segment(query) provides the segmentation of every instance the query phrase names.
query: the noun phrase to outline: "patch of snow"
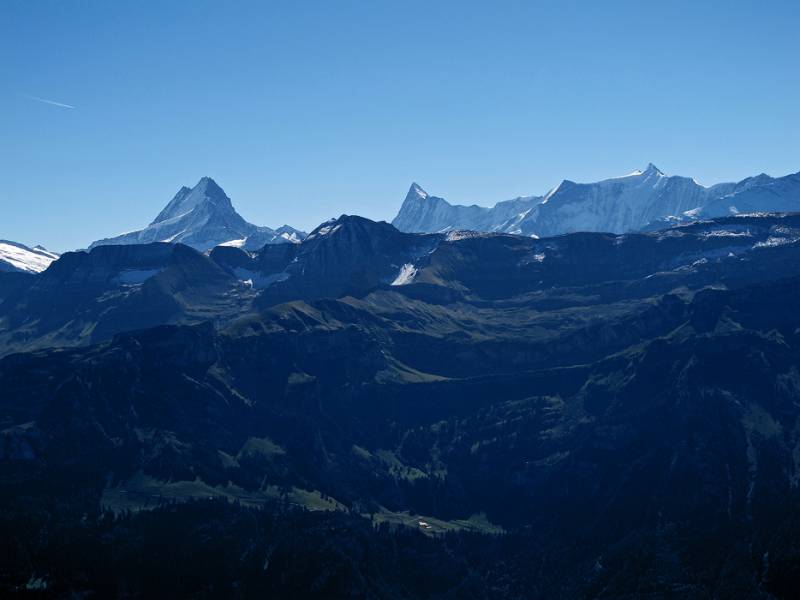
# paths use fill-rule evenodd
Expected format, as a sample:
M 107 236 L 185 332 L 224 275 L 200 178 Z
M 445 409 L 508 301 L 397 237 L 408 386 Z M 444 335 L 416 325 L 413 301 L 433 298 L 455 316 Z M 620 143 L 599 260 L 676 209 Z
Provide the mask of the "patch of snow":
M 540 204 L 546 204 L 549 200 L 561 187 L 563 183 L 563 181 L 549 191 L 544 197 Z
M 286 232 L 284 232 L 280 234 L 280 238 L 281 237 L 292 243 L 299 243 L 303 240 L 294 232 L 290 234 Z
M 413 183 L 411 191 L 420 199 L 424 200 L 428 198 L 429 197 L 428 193 L 424 190 L 418 185 Z
M 636 170 L 628 174 L 616 177 L 616 179 L 620 179 L 632 177 L 637 176 L 639 176 L 643 174 L 643 170 Z
M 752 248 L 762 248 L 775 247 L 792 244 L 798 241 L 798 238 L 792 238 L 778 237 L 770 236 L 767 240 L 760 242 L 756 243 Z
M 245 285 L 254 289 L 264 289 L 275 283 L 289 279 L 290 274 L 285 272 L 275 273 L 267 275 L 239 267 L 234 270 L 234 275 Z
M 334 232 L 340 228 L 342 224 L 334 225 L 336 221 L 334 218 L 330 220 L 325 222 L 316 230 L 305 239 L 310 240 L 314 238 L 328 235 Z
M 243 238 L 239 239 L 235 239 L 219 244 L 219 246 L 233 247 L 240 248 L 247 242 L 247 238 Z
M 702 233 L 702 237 L 710 238 L 715 237 L 752 237 L 748 231 L 743 231 L 717 230 L 713 230 Z
M 396 286 L 405 285 L 412 283 L 417 273 L 417 269 L 410 263 L 405 263 L 401 268 L 397 276 L 391 284 L 392 286 Z
M 471 231 L 457 230 L 447 232 L 445 237 L 446 241 L 455 241 L 477 237 L 481 234 Z
M 185 229 L 167 238 L 160 240 L 162 242 L 166 243 L 170 243 L 182 235 L 187 231 Z

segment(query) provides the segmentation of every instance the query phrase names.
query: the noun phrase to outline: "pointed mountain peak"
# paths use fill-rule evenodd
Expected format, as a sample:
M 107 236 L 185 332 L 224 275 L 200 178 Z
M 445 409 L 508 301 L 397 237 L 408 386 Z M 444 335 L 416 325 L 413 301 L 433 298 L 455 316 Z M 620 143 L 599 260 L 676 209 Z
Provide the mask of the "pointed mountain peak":
M 285 226 L 280 232 L 267 227 L 260 227 L 248 222 L 235 210 L 230 199 L 219 185 L 210 177 L 204 176 L 191 188 L 183 186 L 147 227 L 93 242 L 90 248 L 107 245 L 146 244 L 154 242 L 181 243 L 202 251 L 208 250 L 219 244 L 240 247 L 246 250 L 254 250 L 269 244 L 297 243 L 306 237 L 304 232 Z
M 235 212 L 229 199 L 222 188 L 211 177 L 202 177 L 193 188 L 182 187 L 151 224 L 158 223 L 183 216 L 201 206 L 210 205 L 231 213 Z
M 655 174 L 661 176 L 665 175 L 662 171 L 651 162 L 647 164 L 647 166 L 643 173 L 646 174 Z
M 210 177 L 204 175 L 198 182 L 192 190 L 192 191 L 199 190 L 205 191 L 208 194 L 220 194 L 225 195 L 225 194 L 221 187 Z
M 429 194 L 418 184 L 415 182 L 411 185 L 405 200 L 416 199 L 423 200 L 428 198 Z

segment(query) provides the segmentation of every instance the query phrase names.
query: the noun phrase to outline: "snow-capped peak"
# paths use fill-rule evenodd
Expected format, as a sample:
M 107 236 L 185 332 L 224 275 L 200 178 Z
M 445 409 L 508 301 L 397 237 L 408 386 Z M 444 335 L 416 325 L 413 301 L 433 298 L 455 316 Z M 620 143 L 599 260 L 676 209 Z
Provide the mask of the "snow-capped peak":
M 412 184 L 407 195 L 407 199 L 412 198 L 416 198 L 421 200 L 425 200 L 429 197 L 428 193 L 416 183 L 412 183 Z
M 37 273 L 43 271 L 55 260 L 59 258 L 58 254 L 49 251 L 39 245 L 30 248 L 22 244 L 5 240 L 0 240 L 0 271 L 20 271 L 32 273 Z
M 660 177 L 665 176 L 663 172 L 659 169 L 652 163 L 648 163 L 647 167 L 644 170 L 638 169 L 625 175 L 620 176 L 613 179 L 624 179 L 637 177 L 654 175 Z
M 662 176 L 666 175 L 651 162 L 647 166 L 643 173 L 644 174 L 654 174 L 658 176 Z
M 418 186 L 412 186 L 393 224 L 402 231 L 432 233 L 457 229 L 469 229 L 477 231 L 493 231 L 525 235 L 550 236 L 576 231 L 604 231 L 619 233 L 638 230 L 665 216 L 676 215 L 706 204 L 717 194 L 733 188 L 726 185 L 715 189 L 705 188 L 686 177 L 668 176 L 651 162 L 643 169 L 624 175 L 587 183 L 579 183 L 566 179 L 542 197 L 534 196 L 497 203 L 494 207 L 451 205 L 443 199 L 430 195 L 424 202 Z
M 211 177 L 203 176 L 193 188 L 182 187 L 175 196 L 159 214 L 152 224 L 159 223 L 182 217 L 199 207 L 206 206 L 214 206 L 224 214 L 236 214 L 230 200 L 222 189 Z
M 210 177 L 202 177 L 193 188 L 182 187 L 151 224 L 145 228 L 94 242 L 90 247 L 101 245 L 136 244 L 158 242 L 187 244 L 203 252 L 220 244 L 236 246 L 249 250 L 261 249 L 265 244 L 284 243 L 297 243 L 305 237 L 305 233 L 286 226 L 277 231 L 249 223 L 236 212 L 229 198 L 218 184 Z

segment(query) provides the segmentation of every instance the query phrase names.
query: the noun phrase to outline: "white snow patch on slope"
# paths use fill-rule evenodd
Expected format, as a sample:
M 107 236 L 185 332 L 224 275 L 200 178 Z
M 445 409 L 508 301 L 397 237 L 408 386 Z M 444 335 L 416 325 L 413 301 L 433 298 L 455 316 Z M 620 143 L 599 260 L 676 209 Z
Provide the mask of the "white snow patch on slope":
M 445 237 L 446 241 L 457 241 L 476 237 L 480 237 L 481 234 L 479 232 L 460 230 L 456 230 L 447 232 Z
M 341 224 L 332 225 L 336 221 L 330 221 L 331 225 L 326 224 L 307 237 L 306 239 L 310 240 L 316 237 L 320 237 L 332 234 L 341 228 Z
M 280 234 L 280 238 L 281 237 L 292 243 L 300 243 L 303 241 L 302 240 L 296 233 L 292 232 L 291 234 L 286 232 L 284 232 Z
M 703 237 L 709 238 L 716 237 L 752 237 L 750 233 L 746 231 L 733 231 L 722 229 L 718 230 L 711 230 L 700 234 Z
M 268 275 L 239 267 L 234 270 L 234 275 L 247 286 L 256 289 L 264 289 L 275 283 L 288 280 L 291 274 L 284 272 L 276 273 Z
M 243 238 L 239 239 L 235 239 L 224 242 L 218 245 L 222 246 L 241 248 L 246 242 L 248 238 Z
M 760 242 L 756 243 L 752 248 L 768 248 L 775 247 L 792 244 L 797 242 L 799 238 L 790 238 L 770 236 L 767 240 Z
M 410 263 L 405 263 L 401 268 L 397 276 L 391 284 L 392 286 L 396 286 L 405 285 L 412 283 L 417 273 L 417 269 Z

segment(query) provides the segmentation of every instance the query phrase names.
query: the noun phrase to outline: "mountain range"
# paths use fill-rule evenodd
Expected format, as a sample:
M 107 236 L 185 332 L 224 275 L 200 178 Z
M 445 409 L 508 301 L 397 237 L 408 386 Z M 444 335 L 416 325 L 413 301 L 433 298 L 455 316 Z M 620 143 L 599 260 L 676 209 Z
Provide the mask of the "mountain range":
M 644 170 L 594 183 L 582 184 L 566 180 L 543 196 L 521 197 L 498 203 L 493 207 L 451 205 L 445 200 L 428 194 L 417 183 L 412 185 L 397 215 L 392 222 L 399 230 L 411 232 L 439 232 L 462 230 L 510 233 L 538 237 L 546 237 L 581 231 L 602 231 L 614 233 L 659 229 L 670 225 L 735 214 L 759 211 L 770 212 L 790 212 L 800 210 L 800 172 L 775 179 L 763 174 L 734 183 L 724 183 L 705 188 L 692 178 L 666 175 L 651 163 Z
M 579 231 L 539 237 L 533 232 L 482 231 L 501 210 L 452 206 L 411 187 L 434 232 L 414 232 L 354 215 L 340 215 L 298 238 L 249 243 L 226 196 L 209 178 L 172 200 L 145 236 L 62 254 L 41 272 L 0 272 L 0 596 L 82 597 L 501 598 L 793 598 L 800 583 L 800 314 L 800 213 L 791 212 L 796 177 L 759 178 L 699 192 L 691 180 L 667 177 L 653 166 L 627 177 L 552 193 L 538 201 L 540 226 L 559 215 L 583 229 L 588 214 L 626 232 Z M 522 198 L 499 205 L 510 219 L 534 199 Z M 446 222 L 455 215 L 470 215 L 473 232 Z M 626 210 L 595 211 L 602 198 Z M 177 222 L 193 246 L 174 237 Z
M 430 195 L 417 184 L 412 184 L 392 224 L 400 231 L 418 233 L 440 233 L 454 231 L 501 232 L 532 237 L 547 237 L 581 231 L 620 233 L 657 230 L 698 220 L 752 212 L 791 212 L 800 210 L 800 173 L 774 178 L 763 174 L 734 183 L 725 183 L 704 187 L 691 178 L 666 175 L 651 163 L 643 170 L 594 183 L 581 184 L 566 180 L 543 196 L 528 196 L 500 202 L 492 207 L 452 205 L 442 198 Z M 193 188 L 183 187 L 146 228 L 91 242 L 89 248 L 105 245 L 143 244 L 156 242 L 181 243 L 205 252 L 217 246 L 232 246 L 255 252 L 268 244 L 299 243 L 307 233 L 286 225 L 275 229 L 250 224 L 236 212 L 229 197 L 213 179 L 204 176 Z M 0 271 L 39 272 L 57 255 L 39 246 L 32 249 L 14 242 L 0 241 Z
M 152 596 L 174 579 L 216 595 L 384 598 L 461 596 L 487 598 L 730 596 L 790 597 L 796 580 L 795 532 L 800 531 L 797 454 L 800 344 L 795 306 L 800 298 L 800 215 L 734 215 L 645 234 L 577 233 L 542 239 L 499 233 L 412 234 L 358 216 L 342 216 L 319 226 L 300 244 L 267 245 L 255 253 L 223 245 L 207 255 L 182 244 L 104 246 L 64 255 L 42 274 L 32 275 L 0 304 L 0 517 L 7 555 L 0 582 L 6 592 L 40 579 L 57 595 L 73 591 Z M 204 551 L 186 551 L 190 539 Z
M 244 220 L 234 209 L 230 199 L 214 180 L 204 176 L 193 188 L 182 187 L 168 204 L 146 228 L 93 242 L 89 248 L 105 245 L 140 244 L 155 242 L 182 243 L 202 251 L 222 244 L 256 250 L 267 244 L 298 243 L 306 234 L 287 225 L 274 229 L 254 225 Z

